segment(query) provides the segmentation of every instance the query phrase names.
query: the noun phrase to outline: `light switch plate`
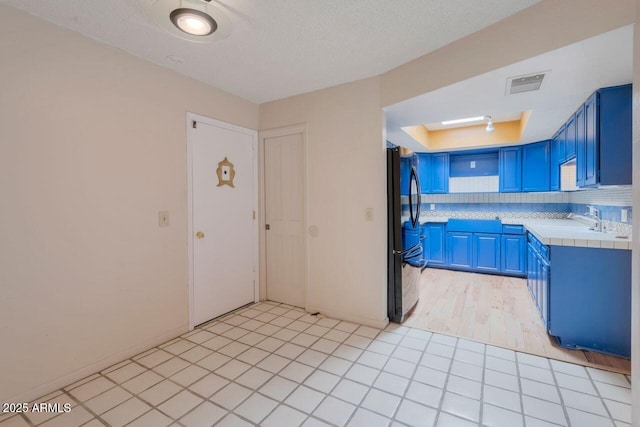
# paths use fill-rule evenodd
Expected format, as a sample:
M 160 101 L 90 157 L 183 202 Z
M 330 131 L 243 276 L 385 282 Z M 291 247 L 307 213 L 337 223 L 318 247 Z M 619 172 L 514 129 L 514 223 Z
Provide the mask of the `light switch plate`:
M 167 211 L 159 211 L 158 217 L 159 223 L 159 227 L 167 227 L 170 225 L 170 221 L 169 212 Z
M 628 210 L 626 209 L 621 209 L 621 222 L 626 223 L 628 222 Z
M 433 211 L 435 210 L 436 206 L 434 203 L 431 203 L 430 206 L 430 210 Z

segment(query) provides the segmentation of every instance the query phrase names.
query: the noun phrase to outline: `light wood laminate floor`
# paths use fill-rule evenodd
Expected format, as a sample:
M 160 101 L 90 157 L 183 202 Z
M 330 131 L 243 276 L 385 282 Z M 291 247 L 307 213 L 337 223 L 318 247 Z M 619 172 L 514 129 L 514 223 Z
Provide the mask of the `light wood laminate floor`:
M 630 370 L 630 360 L 614 357 L 592 352 L 565 349 L 558 346 L 553 338 L 547 334 L 526 285 L 525 279 L 428 268 L 423 271 L 421 279 L 420 299 L 415 309 L 403 324 L 407 326 L 469 339 L 510 349 L 559 360 L 629 374 Z

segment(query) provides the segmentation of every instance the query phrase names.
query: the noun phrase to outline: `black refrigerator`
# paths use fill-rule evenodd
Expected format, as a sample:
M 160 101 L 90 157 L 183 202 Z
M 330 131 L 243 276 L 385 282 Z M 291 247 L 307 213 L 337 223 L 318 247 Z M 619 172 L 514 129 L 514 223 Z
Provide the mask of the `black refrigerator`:
M 414 154 L 407 156 L 401 156 L 398 147 L 387 148 L 387 184 L 388 218 L 388 316 L 390 321 L 400 323 L 405 320 L 407 316 L 416 306 L 419 296 L 419 287 L 421 271 L 426 266 L 426 261 L 423 255 L 421 226 L 419 221 L 420 217 L 421 192 L 418 174 L 418 156 Z

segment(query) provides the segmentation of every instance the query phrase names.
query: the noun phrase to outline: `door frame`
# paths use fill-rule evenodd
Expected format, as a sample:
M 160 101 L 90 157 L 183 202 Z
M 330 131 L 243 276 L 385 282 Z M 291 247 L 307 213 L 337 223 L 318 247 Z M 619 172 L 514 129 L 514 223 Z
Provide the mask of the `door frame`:
M 194 121 L 245 134 L 251 136 L 252 140 L 251 144 L 253 156 L 253 208 L 254 212 L 253 231 L 254 244 L 253 251 L 254 293 L 254 302 L 259 302 L 259 264 L 258 245 L 259 241 L 258 224 L 257 218 L 258 214 L 258 199 L 259 195 L 258 178 L 257 131 L 235 125 L 193 113 L 187 112 L 186 118 L 187 136 L 187 180 L 188 190 L 187 213 L 187 239 L 188 261 L 188 281 L 189 303 L 189 331 L 193 330 L 196 325 L 194 323 L 194 235 L 193 212 L 193 184 L 192 180 L 193 168 L 193 128 L 192 123 Z
M 302 137 L 303 165 L 302 164 L 303 186 L 304 193 L 303 200 L 303 247 L 305 252 L 303 257 L 304 261 L 304 281 L 303 285 L 304 293 L 304 308 L 308 307 L 309 283 L 309 241 L 307 232 L 309 223 L 308 194 L 308 178 L 307 174 L 308 168 L 307 129 L 306 123 L 261 131 L 259 133 L 259 156 L 261 160 L 259 164 L 259 174 L 261 182 L 259 188 L 259 252 L 260 300 L 267 300 L 266 259 L 266 233 L 265 229 L 266 221 L 266 196 L 265 139 L 291 135 L 302 133 Z

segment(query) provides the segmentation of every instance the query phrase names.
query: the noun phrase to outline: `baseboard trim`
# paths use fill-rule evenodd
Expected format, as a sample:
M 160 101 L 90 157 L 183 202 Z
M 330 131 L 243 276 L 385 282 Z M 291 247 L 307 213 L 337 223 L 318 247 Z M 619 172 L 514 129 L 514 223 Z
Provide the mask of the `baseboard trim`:
M 370 318 L 345 313 L 329 309 L 319 308 L 321 307 L 307 306 L 306 311 L 313 313 L 318 312 L 328 317 L 333 318 L 338 320 L 342 320 L 376 328 L 380 329 L 384 329 L 389 323 L 388 316 L 381 320 L 370 319 Z
M 189 331 L 188 324 L 185 323 L 179 327 L 150 339 L 144 341 L 136 345 L 69 373 L 46 383 L 14 396 L 1 400 L 5 402 L 31 402 L 39 398 L 76 382 L 147 350 L 164 343 Z

